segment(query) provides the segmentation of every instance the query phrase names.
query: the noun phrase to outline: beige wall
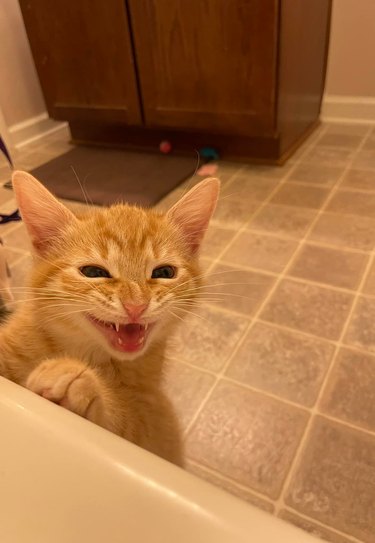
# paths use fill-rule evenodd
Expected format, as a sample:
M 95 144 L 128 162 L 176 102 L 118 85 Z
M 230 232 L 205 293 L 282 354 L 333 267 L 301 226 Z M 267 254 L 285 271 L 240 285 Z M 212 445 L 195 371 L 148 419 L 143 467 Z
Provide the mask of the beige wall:
M 375 0 L 334 0 L 333 6 L 330 47 L 326 87 L 326 94 L 333 95 L 364 96 L 375 97 Z
M 17 0 L 0 0 L 0 41 L 1 45 L 0 54 L 0 106 L 6 123 L 9 127 L 45 112 L 45 106 L 30 50 L 19 6 Z

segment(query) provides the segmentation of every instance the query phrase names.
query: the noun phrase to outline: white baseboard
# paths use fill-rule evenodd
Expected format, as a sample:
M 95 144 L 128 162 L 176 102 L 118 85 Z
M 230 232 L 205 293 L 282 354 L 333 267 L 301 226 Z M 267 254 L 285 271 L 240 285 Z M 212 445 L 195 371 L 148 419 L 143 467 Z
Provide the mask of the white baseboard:
M 325 95 L 323 99 L 321 115 L 322 121 L 345 122 L 352 122 L 364 124 L 375 124 L 375 97 L 363 96 L 352 96 L 330 95 Z
M 42 113 L 42 114 L 32 117 L 21 122 L 8 127 L 8 132 L 16 149 L 19 149 L 28 144 L 55 132 L 66 128 L 67 124 L 68 123 L 55 121 L 49 118 L 47 112 Z

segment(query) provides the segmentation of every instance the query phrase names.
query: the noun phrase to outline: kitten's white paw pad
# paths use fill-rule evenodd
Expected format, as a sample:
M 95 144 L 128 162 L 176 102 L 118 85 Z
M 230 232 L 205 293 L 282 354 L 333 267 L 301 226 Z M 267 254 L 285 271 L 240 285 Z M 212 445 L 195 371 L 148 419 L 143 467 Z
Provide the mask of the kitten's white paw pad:
M 96 422 L 102 406 L 100 381 L 93 371 L 82 364 L 74 361 L 63 360 L 49 360 L 42 363 L 29 375 L 26 385 L 27 388 L 49 400 L 62 406 L 79 415 Z

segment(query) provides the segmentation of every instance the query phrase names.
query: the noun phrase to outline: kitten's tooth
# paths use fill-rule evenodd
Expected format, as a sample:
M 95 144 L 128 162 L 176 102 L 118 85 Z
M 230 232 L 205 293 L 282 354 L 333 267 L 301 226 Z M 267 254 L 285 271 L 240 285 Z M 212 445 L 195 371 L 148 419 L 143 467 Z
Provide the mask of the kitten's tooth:
M 145 331 L 147 331 L 149 324 L 145 324 L 144 327 Z
M 119 345 L 123 345 L 123 342 L 121 338 L 117 338 L 119 339 L 117 340 Z
M 119 331 L 119 324 L 117 321 L 115 324 L 115 328 L 118 333 Z

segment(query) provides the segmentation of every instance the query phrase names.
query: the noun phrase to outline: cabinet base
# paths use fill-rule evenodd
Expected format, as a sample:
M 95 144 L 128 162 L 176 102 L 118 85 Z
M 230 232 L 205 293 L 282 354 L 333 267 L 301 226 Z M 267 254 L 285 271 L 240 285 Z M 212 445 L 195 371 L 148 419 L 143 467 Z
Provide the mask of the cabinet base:
M 284 153 L 280 149 L 280 139 L 279 135 L 263 137 L 245 137 L 210 134 L 157 129 L 150 129 L 117 125 L 75 122 L 69 122 L 73 143 L 82 144 L 101 145 L 155 152 L 159 152 L 159 143 L 166 140 L 171 143 L 173 151 L 184 154 L 191 153 L 203 147 L 212 147 L 217 150 L 221 159 L 245 162 L 257 162 L 282 165 L 288 159 L 319 124 L 319 120 L 314 120 Z

